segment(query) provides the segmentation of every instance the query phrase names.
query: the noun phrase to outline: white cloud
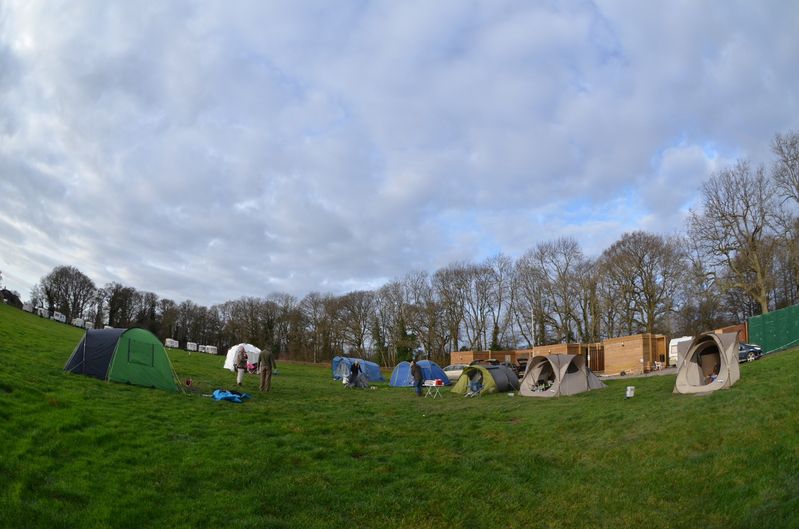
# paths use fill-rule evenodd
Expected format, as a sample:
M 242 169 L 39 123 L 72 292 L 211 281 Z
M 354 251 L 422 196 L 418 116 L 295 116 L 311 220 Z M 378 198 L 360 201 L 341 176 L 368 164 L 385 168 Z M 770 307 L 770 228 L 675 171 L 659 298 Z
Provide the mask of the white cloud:
M 741 155 L 767 161 L 771 135 L 798 127 L 795 28 L 799 22 L 799 7 L 779 2 L 736 2 L 720 10 L 714 3 L 566 2 L 540 5 L 511 1 L 452 2 L 231 3 L 7 3 L 0 24 L 0 237 L 4 280 L 24 293 L 56 264 L 74 264 L 100 284 L 116 280 L 178 300 L 188 298 L 205 304 L 281 290 L 297 294 L 371 287 L 415 269 L 433 270 L 455 260 L 478 260 L 498 251 L 517 256 L 542 240 L 573 234 L 592 255 L 627 231 L 638 229 L 677 231 L 703 177 Z

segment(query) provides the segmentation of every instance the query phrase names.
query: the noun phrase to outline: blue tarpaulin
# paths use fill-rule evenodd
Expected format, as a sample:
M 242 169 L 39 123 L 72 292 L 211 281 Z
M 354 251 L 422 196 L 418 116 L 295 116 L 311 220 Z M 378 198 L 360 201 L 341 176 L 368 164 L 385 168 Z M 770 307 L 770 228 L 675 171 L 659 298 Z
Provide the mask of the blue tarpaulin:
M 227 390 L 222 390 L 218 389 L 213 392 L 212 397 L 216 400 L 225 400 L 233 402 L 240 403 L 250 398 L 249 394 L 243 393 L 240 394 L 231 392 Z

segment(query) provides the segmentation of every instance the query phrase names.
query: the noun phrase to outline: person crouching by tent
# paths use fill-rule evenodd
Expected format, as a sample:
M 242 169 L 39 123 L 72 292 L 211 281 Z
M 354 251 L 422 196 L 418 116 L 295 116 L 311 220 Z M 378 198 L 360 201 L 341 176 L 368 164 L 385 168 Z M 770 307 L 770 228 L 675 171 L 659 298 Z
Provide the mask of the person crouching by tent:
M 415 390 L 417 396 L 422 397 L 422 387 L 424 379 L 421 367 L 416 361 L 416 359 L 412 359 L 411 364 L 411 374 L 414 381 Z
M 244 375 L 247 369 L 247 355 L 244 346 L 240 346 L 236 354 L 235 361 L 235 365 L 237 373 L 236 382 L 236 386 L 242 386 L 243 382 Z
M 368 383 L 367 378 L 361 367 L 359 362 L 354 362 L 351 366 L 349 375 L 346 383 L 348 388 L 368 388 Z
M 271 349 L 267 347 L 263 349 L 258 361 L 258 367 L 260 375 L 260 383 L 259 390 L 262 392 L 269 392 L 271 388 L 271 381 L 273 370 L 277 368 Z
M 361 372 L 360 362 L 354 362 L 351 366 L 349 380 L 350 384 L 354 384 L 357 380 L 358 376 Z

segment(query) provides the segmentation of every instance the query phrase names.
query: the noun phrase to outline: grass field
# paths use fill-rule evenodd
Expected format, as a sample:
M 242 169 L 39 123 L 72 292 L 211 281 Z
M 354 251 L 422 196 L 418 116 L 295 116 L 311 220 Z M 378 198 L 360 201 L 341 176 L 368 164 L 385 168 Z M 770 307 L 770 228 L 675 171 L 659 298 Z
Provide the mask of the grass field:
M 373 390 L 347 390 L 331 380 L 329 368 L 281 363 L 270 394 L 258 395 L 256 376 L 247 377 L 244 389 L 254 395 L 245 405 L 217 401 L 201 396 L 214 388 L 232 386 L 233 375 L 221 368 L 224 358 L 169 350 L 180 378 L 193 377 L 201 393 L 178 394 L 106 382 L 61 371 L 82 332 L 0 304 L 0 528 L 116 527 L 285 528 L 799 528 L 799 351 L 785 352 L 742 366 L 742 378 L 733 388 L 703 397 L 672 395 L 674 376 L 609 381 L 607 389 L 567 398 L 544 400 L 496 395 L 470 400 L 445 392 L 443 399 L 418 399 L 411 389 L 395 389 L 382 382 Z M 636 398 L 624 400 L 625 386 L 635 384 Z

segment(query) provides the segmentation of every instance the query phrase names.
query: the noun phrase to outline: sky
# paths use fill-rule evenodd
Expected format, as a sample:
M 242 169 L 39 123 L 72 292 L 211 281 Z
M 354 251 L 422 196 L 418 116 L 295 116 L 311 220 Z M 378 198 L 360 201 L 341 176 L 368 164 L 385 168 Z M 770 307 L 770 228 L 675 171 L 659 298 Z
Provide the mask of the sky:
M 681 233 L 689 210 L 698 207 L 701 182 L 739 158 L 769 164 L 773 135 L 799 129 L 799 1 L 578 1 L 450 0 L 222 1 L 0 0 L 0 269 L 4 285 L 28 298 L 32 287 L 58 265 L 75 266 L 100 286 L 114 281 L 181 302 L 187 299 L 208 306 L 237 298 L 282 292 L 301 297 L 313 291 L 334 294 L 377 287 L 415 271 L 433 272 L 457 261 L 479 262 L 500 252 L 515 258 L 537 244 L 563 236 L 575 237 L 588 257 L 596 256 L 625 233 L 640 229 L 662 234 Z

